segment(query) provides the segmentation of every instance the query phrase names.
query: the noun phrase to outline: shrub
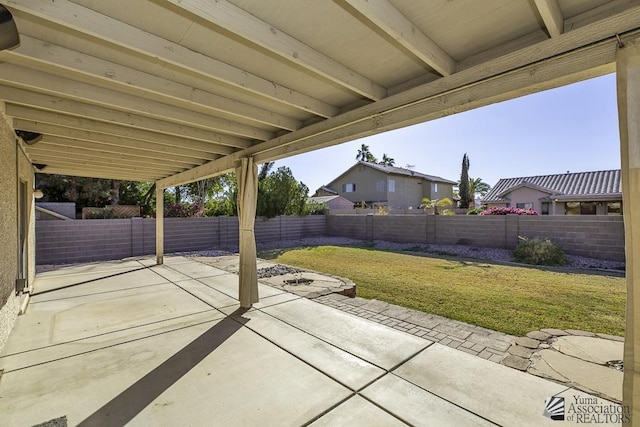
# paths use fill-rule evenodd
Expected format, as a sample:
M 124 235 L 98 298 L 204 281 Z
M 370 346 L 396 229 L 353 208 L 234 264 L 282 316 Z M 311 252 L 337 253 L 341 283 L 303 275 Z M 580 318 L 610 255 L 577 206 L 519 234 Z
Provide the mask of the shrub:
M 527 239 L 521 242 L 513 252 L 514 259 L 517 261 L 529 264 L 538 265 L 561 266 L 566 264 L 566 259 L 562 250 L 554 243 L 550 240 L 545 238 L 535 238 L 533 239 Z
M 505 215 L 509 214 L 524 215 L 540 215 L 535 210 L 531 209 L 526 209 L 528 210 L 512 207 L 492 207 L 480 213 L 480 215 Z
M 468 211 L 467 211 L 466 215 L 478 215 L 485 211 L 484 210 L 483 208 L 474 208 L 476 209 L 472 209 Z

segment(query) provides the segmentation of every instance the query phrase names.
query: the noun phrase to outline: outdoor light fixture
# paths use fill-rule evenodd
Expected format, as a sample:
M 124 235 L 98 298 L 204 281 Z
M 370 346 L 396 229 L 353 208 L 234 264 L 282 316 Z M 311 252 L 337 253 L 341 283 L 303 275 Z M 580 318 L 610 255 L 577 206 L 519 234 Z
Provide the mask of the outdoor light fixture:
M 23 139 L 24 142 L 28 145 L 33 145 L 40 141 L 42 138 L 42 134 L 34 132 L 27 131 L 21 130 L 15 130 L 16 135 Z
M 4 6 L 0 5 L 0 50 L 11 49 L 17 47 L 20 43 L 19 36 L 15 22 L 11 13 Z
M 46 164 L 33 163 L 33 165 L 36 169 L 40 171 L 44 170 L 47 166 Z
M 33 195 L 35 199 L 39 199 L 43 198 L 44 195 L 42 191 L 43 190 L 37 189 L 35 191 L 34 189 Z

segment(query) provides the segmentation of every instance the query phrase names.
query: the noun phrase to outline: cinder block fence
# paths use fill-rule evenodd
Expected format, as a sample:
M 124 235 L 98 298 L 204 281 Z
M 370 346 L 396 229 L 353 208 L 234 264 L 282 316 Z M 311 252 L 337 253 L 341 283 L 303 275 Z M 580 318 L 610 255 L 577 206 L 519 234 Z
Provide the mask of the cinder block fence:
M 36 261 L 38 265 L 120 259 L 132 256 L 155 254 L 155 219 L 132 218 L 123 219 L 60 221 L 36 221 Z M 164 243 L 166 253 L 238 246 L 238 221 L 236 217 L 214 217 L 212 218 L 165 218 Z M 263 242 L 296 239 L 326 235 L 326 216 L 316 216 L 298 217 L 282 216 L 271 219 L 257 218 L 255 225 L 256 242 Z
M 257 218 L 255 225 L 256 242 L 271 242 L 321 236 L 337 236 L 368 240 L 382 240 L 404 243 L 430 243 L 514 249 L 517 245 L 518 236 L 550 238 L 569 254 L 620 261 L 624 261 L 624 228 L 622 216 L 503 216 L 365 215 L 331 215 L 299 217 L 283 216 L 270 219 Z M 119 259 L 133 256 L 154 254 L 155 250 L 155 219 L 124 219 L 60 221 L 36 221 L 36 264 L 51 264 Z M 165 218 L 165 249 L 166 253 L 236 246 L 238 242 L 238 222 L 236 217 L 216 217 L 212 218 Z
M 518 236 L 549 238 L 558 244 L 566 253 L 570 254 L 610 260 L 624 261 L 624 225 L 622 216 L 520 216 L 516 215 L 496 216 L 473 216 L 395 215 L 391 216 L 361 215 L 330 215 L 327 221 L 327 234 L 367 240 L 384 240 L 396 242 L 476 246 L 512 249 L 517 246 Z

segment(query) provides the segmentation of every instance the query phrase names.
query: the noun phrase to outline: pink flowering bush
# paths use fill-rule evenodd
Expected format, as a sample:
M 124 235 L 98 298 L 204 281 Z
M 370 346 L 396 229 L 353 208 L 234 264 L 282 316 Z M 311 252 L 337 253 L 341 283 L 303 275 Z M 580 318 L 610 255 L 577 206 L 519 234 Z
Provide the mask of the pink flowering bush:
M 523 209 L 512 207 L 492 207 L 480 213 L 480 215 L 505 215 L 509 214 L 522 215 L 540 215 L 535 210 L 531 209 Z

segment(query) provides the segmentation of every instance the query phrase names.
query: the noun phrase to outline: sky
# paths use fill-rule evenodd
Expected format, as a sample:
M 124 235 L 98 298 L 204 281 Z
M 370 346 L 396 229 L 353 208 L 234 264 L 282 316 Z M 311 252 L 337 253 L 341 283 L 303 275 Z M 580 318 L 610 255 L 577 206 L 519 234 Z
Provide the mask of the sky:
M 385 153 L 395 160 L 395 166 L 415 165 L 415 171 L 456 181 L 460 178 L 462 158 L 466 152 L 470 160 L 469 177 L 481 179 L 493 187 L 500 178 L 520 177 L 561 173 L 616 169 L 620 169 L 620 156 L 615 81 L 615 73 L 604 76 L 423 123 L 276 161 L 274 168 L 286 166 L 291 169 L 295 178 L 308 186 L 311 195 L 321 186 L 327 184 L 356 163 L 355 157 L 361 144 L 367 144 L 374 155 L 380 160 Z

